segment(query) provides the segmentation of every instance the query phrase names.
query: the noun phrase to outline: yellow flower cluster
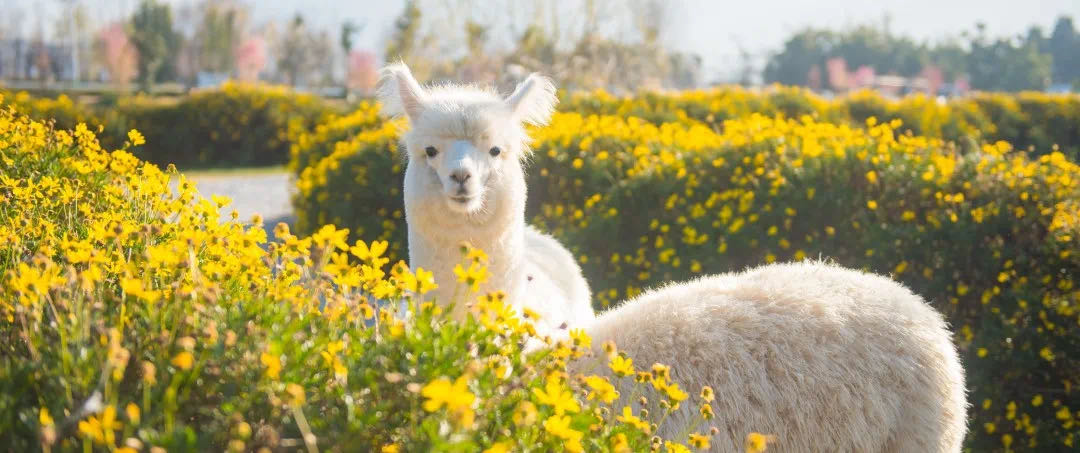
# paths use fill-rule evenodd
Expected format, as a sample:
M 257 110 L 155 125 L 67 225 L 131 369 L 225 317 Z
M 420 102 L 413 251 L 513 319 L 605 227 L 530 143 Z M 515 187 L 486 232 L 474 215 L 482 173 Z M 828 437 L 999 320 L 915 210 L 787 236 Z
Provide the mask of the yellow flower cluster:
M 568 375 L 567 364 L 594 356 L 591 339 L 581 330 L 547 349 L 525 354 L 518 345 L 536 339 L 529 319 L 522 319 L 498 294 L 486 295 L 474 304 L 474 314 L 457 321 L 423 296 L 436 285 L 430 273 L 389 259 L 394 246 L 385 240 L 350 240 L 348 230 L 325 225 L 308 237 L 295 236 L 284 223 L 275 227 L 276 240 L 270 243 L 258 217 L 248 224 L 218 217 L 226 197 L 202 198 L 194 185 L 174 170 L 163 171 L 130 155 L 144 137 L 131 130 L 125 149 L 107 150 L 86 127 L 61 132 L 5 109 L 0 110 L 0 315 L 0 337 L 9 348 L 0 361 L 0 379 L 10 391 L 0 393 L 0 440 L 12 450 L 204 450 L 225 447 L 232 451 L 344 445 L 383 451 L 431 451 L 473 449 L 502 451 L 567 449 L 574 452 L 606 446 L 621 450 L 707 448 L 710 436 L 692 432 L 681 440 L 650 437 L 666 413 L 618 416 L 615 407 L 628 408 L 634 403 L 621 400 L 612 379 L 633 383 L 633 368 L 623 374 Z M 634 386 L 636 395 L 664 401 L 669 412 L 689 397 L 671 381 L 666 367 L 655 365 L 653 383 Z M 466 248 L 462 273 L 464 286 L 484 277 L 484 253 Z

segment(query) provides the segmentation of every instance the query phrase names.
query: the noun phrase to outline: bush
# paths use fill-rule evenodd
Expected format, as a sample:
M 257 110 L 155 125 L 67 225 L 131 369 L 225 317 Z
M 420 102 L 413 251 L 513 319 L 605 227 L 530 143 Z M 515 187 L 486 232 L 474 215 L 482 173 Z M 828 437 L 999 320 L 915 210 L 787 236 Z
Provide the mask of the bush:
M 454 321 L 422 296 L 435 285 L 429 273 L 384 259 L 385 241 L 345 243 L 348 231 L 326 226 L 310 237 L 298 238 L 282 223 L 274 230 L 279 242 L 268 243 L 257 218 L 251 226 L 218 218 L 219 208 L 229 203 L 224 197 L 201 198 L 193 185 L 174 170 L 164 172 L 130 154 L 144 139 L 133 130 L 120 150 L 107 152 L 84 126 L 62 132 L 2 108 L 0 119 L 0 292 L 0 443 L 13 451 L 138 451 L 161 447 L 171 451 L 315 449 L 375 451 L 511 451 L 592 450 L 640 451 L 661 443 L 648 435 L 667 413 L 663 405 L 676 407 L 689 396 L 665 378 L 664 367 L 641 371 L 652 384 L 634 384 L 634 377 L 568 376 L 566 363 L 594 355 L 589 338 L 578 330 L 548 349 L 525 355 L 517 346 L 534 335 L 529 321 L 515 317 L 497 294 L 480 296 L 466 320 Z M 635 393 L 619 401 L 610 379 L 624 380 Z M 688 441 L 707 447 L 709 436 L 688 432 Z M 648 395 L 650 417 L 630 400 Z M 609 357 L 595 357 L 605 363 L 618 354 L 614 345 L 604 345 Z M 683 445 L 665 441 L 666 451 L 687 451 Z M 170 178 L 179 178 L 176 192 L 169 189 Z
M 600 309 L 652 286 L 773 261 L 826 257 L 846 266 L 892 275 L 945 313 L 956 331 L 971 390 L 972 430 L 966 444 L 978 451 L 1012 448 L 1069 449 L 1078 441 L 1080 400 L 1072 389 L 1080 375 L 1080 253 L 1080 168 L 1058 151 L 1031 158 L 1002 142 L 961 148 L 940 139 L 901 134 L 901 120 L 879 123 L 871 116 L 863 127 L 753 115 L 718 123 L 719 133 L 695 120 L 656 124 L 630 117 L 557 113 L 550 126 L 535 131 L 535 155 L 529 171 L 529 216 L 558 237 L 578 256 Z M 294 203 L 307 231 L 327 221 L 363 230 L 364 235 L 404 242 L 401 189 L 403 164 L 395 154 L 397 140 L 389 130 L 365 133 L 332 146 L 336 151 L 301 174 Z M 924 124 L 943 130 L 948 127 L 933 115 Z
M 861 127 L 870 116 L 885 122 L 900 118 L 903 125 L 902 131 L 932 138 L 939 138 L 968 145 L 968 141 L 1007 141 L 1020 149 L 1029 150 L 1038 155 L 1051 153 L 1056 149 L 1075 162 L 1080 160 L 1080 95 L 978 93 L 968 97 L 952 99 L 944 103 L 922 95 L 907 96 L 899 100 L 888 100 L 873 92 L 858 92 L 831 100 L 826 100 L 803 88 L 774 86 L 762 92 L 733 87 L 663 94 L 647 93 L 636 97 L 616 98 L 604 93 L 570 95 L 561 111 L 640 117 L 655 123 L 690 120 L 702 122 L 715 128 L 722 128 L 723 121 L 740 118 L 755 113 L 770 116 L 782 115 L 787 118 L 799 118 L 806 115 L 818 120 Z
M 325 122 L 318 124 L 313 129 L 303 128 L 293 128 L 290 132 L 289 140 L 291 143 L 289 165 L 290 170 L 298 174 L 304 169 L 315 164 L 332 153 L 336 145 L 363 131 L 382 126 L 383 122 L 379 115 L 379 107 L 376 103 L 369 101 L 361 101 L 352 113 L 339 117 L 333 117 Z
M 69 97 L 65 95 L 60 95 L 56 98 L 42 97 L 33 97 L 27 92 L 10 93 L 0 90 L 0 96 L 3 96 L 7 103 L 22 113 L 34 119 L 41 121 L 52 121 L 57 128 L 72 130 L 78 123 L 84 123 L 93 130 L 98 130 L 103 124 L 96 113 L 86 106 L 75 102 Z
M 182 168 L 283 165 L 288 162 L 291 143 L 289 139 L 290 130 L 311 128 L 330 117 L 334 110 L 316 95 L 295 93 L 283 87 L 279 87 L 226 83 L 220 90 L 200 91 L 178 100 L 164 100 L 139 97 L 122 100 L 116 106 L 117 117 L 108 123 L 111 127 L 125 130 L 135 128 L 143 132 L 153 146 L 139 152 L 139 157 L 157 164 L 174 163 Z
M 23 92 L 7 97 L 18 110 L 40 120 L 53 119 L 57 127 L 70 130 L 81 122 L 100 132 L 102 145 L 108 149 L 120 148 L 126 139 L 126 132 L 133 128 L 142 131 L 154 147 L 137 151 L 139 157 L 161 165 L 172 163 L 184 168 L 284 165 L 288 162 L 293 140 L 335 116 L 337 109 L 315 95 L 297 93 L 284 87 L 235 83 L 227 83 L 220 89 L 199 91 L 181 98 L 154 98 L 140 95 L 108 99 L 93 107 L 75 103 L 63 94 L 57 98 L 34 98 Z M 369 104 L 363 104 L 360 111 L 373 109 Z

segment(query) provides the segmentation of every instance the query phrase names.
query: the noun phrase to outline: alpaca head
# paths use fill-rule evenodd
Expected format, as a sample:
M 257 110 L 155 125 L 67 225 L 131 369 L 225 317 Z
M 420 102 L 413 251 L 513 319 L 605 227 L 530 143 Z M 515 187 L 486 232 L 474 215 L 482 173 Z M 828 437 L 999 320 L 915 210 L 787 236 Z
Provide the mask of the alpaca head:
M 454 85 L 423 87 L 415 80 L 406 65 L 396 64 L 384 68 L 380 82 L 379 97 L 386 111 L 409 118 L 410 129 L 402 135 L 408 158 L 405 194 L 407 211 L 422 211 L 430 213 L 457 213 L 458 220 L 466 219 L 474 223 L 484 223 L 492 216 L 502 215 L 500 211 L 524 209 L 524 174 L 521 166 L 529 151 L 525 124 L 544 125 L 549 119 L 556 101 L 554 85 L 547 78 L 534 74 L 518 85 L 512 94 L 504 98 L 491 89 Z

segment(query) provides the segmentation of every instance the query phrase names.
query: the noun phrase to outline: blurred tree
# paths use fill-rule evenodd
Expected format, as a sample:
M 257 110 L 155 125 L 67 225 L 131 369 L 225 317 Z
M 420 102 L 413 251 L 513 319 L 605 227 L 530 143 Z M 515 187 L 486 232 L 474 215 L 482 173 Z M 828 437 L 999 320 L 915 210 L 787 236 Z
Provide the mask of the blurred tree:
M 1053 57 L 1053 78 L 1056 83 L 1080 84 L 1080 35 L 1076 31 L 1071 17 L 1062 16 L 1057 21 L 1045 48 Z
M 829 31 L 812 29 L 805 29 L 795 34 L 785 42 L 781 51 L 770 58 L 764 70 L 764 78 L 767 83 L 778 83 L 790 85 L 805 85 L 809 74 L 814 67 L 823 68 L 826 58 L 830 56 L 836 41 L 835 33 Z
M 358 24 L 351 20 L 346 20 L 341 24 L 340 38 L 340 45 L 345 57 L 345 82 L 346 94 L 357 85 L 353 80 L 351 72 L 354 65 L 354 58 L 352 51 L 354 44 L 354 36 L 363 30 L 365 24 Z
M 143 0 L 131 18 L 129 36 L 138 54 L 138 69 L 140 82 L 144 90 L 149 90 L 154 82 L 174 79 L 176 58 L 181 45 L 182 36 L 173 29 L 171 6 L 152 0 Z
M 302 16 L 298 13 L 290 23 L 278 42 L 278 53 L 277 68 L 285 83 L 294 86 L 303 85 L 307 86 L 326 85 L 333 82 L 334 56 L 334 45 L 329 33 L 325 31 L 315 31 L 309 30 Z
M 414 0 L 406 0 L 405 7 L 401 14 L 394 22 L 393 34 L 386 48 L 386 59 L 389 61 L 404 60 L 408 63 L 413 63 L 409 60 L 418 45 L 421 20 L 421 11 Z
M 32 77 L 43 83 L 52 78 L 52 65 L 48 47 L 44 38 L 44 33 L 39 24 L 30 43 L 30 50 L 28 55 L 29 63 L 32 73 Z
M 354 45 L 354 35 L 361 33 L 365 26 L 364 24 L 358 24 L 351 20 L 346 20 L 341 24 L 340 40 L 340 44 L 345 54 L 349 54 L 352 50 Z
M 299 81 L 300 75 L 306 68 L 310 66 L 311 56 L 308 52 L 308 44 L 309 36 L 307 35 L 303 17 L 298 13 L 294 17 L 281 39 L 279 53 L 279 57 L 277 61 L 278 69 L 284 77 L 284 81 L 291 86 L 295 86 Z
M 89 44 L 93 41 L 90 37 L 90 18 L 85 5 L 77 0 L 58 0 L 63 6 L 64 11 L 56 20 L 54 24 L 54 35 L 68 42 L 65 43 L 69 50 L 69 66 L 71 80 L 82 80 L 88 68 L 84 61 L 89 52 Z
M 198 57 L 200 69 L 217 73 L 233 73 L 236 58 L 235 53 L 242 40 L 245 12 L 240 5 L 229 2 L 221 3 L 213 3 L 207 2 L 202 5 L 203 9 L 203 14 L 194 38 L 198 44 Z
M 481 55 L 489 37 L 489 27 L 476 22 L 472 20 L 467 20 L 465 28 L 467 49 L 470 56 L 477 56 Z
M 1061 82 L 1080 75 L 1080 45 L 1070 19 L 1060 18 L 1053 34 L 1048 40 L 1039 28 L 1033 27 L 1023 36 L 1016 39 L 988 39 L 984 24 L 977 24 L 975 33 L 963 33 L 963 40 L 946 40 L 934 45 L 918 43 L 908 38 L 891 35 L 886 24 L 882 27 L 866 25 L 839 32 L 815 29 L 803 29 L 787 40 L 781 50 L 769 58 L 763 74 L 766 82 L 800 85 L 808 84 L 811 74 L 820 79 L 820 69 L 829 58 L 842 58 L 850 68 L 869 67 L 879 74 L 893 74 L 909 77 L 924 76 L 928 73 L 939 74 L 948 81 L 969 76 L 973 88 L 983 90 L 1043 90 L 1053 80 Z
M 973 87 L 980 90 L 997 91 L 1045 90 L 1051 81 L 1052 63 L 1053 56 L 1040 52 L 1035 43 L 1023 42 L 1018 43 L 1012 39 L 1002 39 L 990 40 L 986 36 L 984 23 L 976 24 L 977 33 L 971 40 L 967 67 Z

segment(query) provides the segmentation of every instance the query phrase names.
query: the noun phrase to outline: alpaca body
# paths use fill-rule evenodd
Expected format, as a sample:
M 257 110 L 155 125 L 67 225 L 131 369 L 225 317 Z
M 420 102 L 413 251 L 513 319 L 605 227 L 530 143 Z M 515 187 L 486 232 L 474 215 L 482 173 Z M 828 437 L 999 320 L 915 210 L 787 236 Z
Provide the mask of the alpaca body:
M 777 436 L 769 452 L 959 452 L 966 430 L 966 398 L 962 370 L 948 329 L 941 315 L 910 291 L 889 279 L 818 262 L 766 266 L 741 273 L 719 275 L 654 290 L 599 316 L 587 330 L 596 345 L 611 339 L 632 359 L 639 370 L 658 362 L 672 366 L 672 379 L 693 396 L 706 384 L 715 390 L 715 418 L 702 426 L 716 426 L 720 433 L 712 439 L 713 451 L 741 451 L 744 440 L 750 431 Z M 659 427 L 660 435 L 668 438 L 684 432 L 697 417 L 697 405 L 686 402 Z M 629 378 L 619 378 L 627 395 Z
M 573 256 L 557 241 L 525 224 L 526 183 L 522 165 L 529 151 L 523 123 L 542 124 L 547 122 L 556 101 L 551 81 L 536 75 L 530 76 L 505 100 L 492 91 L 469 86 L 420 87 L 403 64 L 384 68 L 379 97 L 389 112 L 400 112 L 409 117 L 411 128 L 402 135 L 408 161 L 405 177 L 404 197 L 409 243 L 410 267 L 429 269 L 440 286 L 432 295 L 439 303 L 455 303 L 455 312 L 460 316 L 477 296 L 458 281 L 453 268 L 465 262 L 460 248 L 465 242 L 487 254 L 487 278 L 476 291 L 480 295 L 493 291 L 504 291 L 510 304 L 519 309 L 530 308 L 542 317 L 537 325 L 540 335 L 558 335 L 564 329 L 582 325 L 594 319 L 588 287 Z

